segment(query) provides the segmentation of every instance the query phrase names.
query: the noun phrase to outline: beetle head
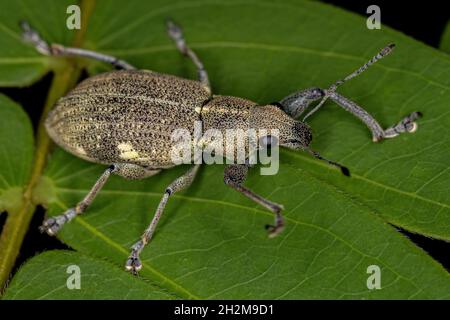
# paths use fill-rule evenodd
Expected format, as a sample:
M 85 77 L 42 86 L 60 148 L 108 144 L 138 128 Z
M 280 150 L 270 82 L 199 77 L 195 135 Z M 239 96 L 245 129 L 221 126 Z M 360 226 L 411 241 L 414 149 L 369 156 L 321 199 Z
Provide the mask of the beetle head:
M 311 149 L 309 145 L 312 139 L 312 135 L 310 127 L 305 123 L 293 119 L 275 105 L 266 105 L 268 106 L 257 107 L 253 108 L 250 118 L 250 124 L 253 129 L 264 129 L 268 130 L 277 129 L 279 132 L 278 141 L 279 145 L 292 149 L 299 150 L 303 150 L 309 153 L 316 158 L 326 162 L 331 165 L 339 168 L 345 176 L 351 176 L 348 168 L 336 162 L 327 159 L 323 157 L 317 152 Z M 262 137 L 258 137 L 263 141 L 262 145 L 265 146 L 274 143 L 274 138 L 270 136 Z
M 291 149 L 304 149 L 304 147 L 308 147 L 311 142 L 312 138 L 312 133 L 310 127 L 305 123 L 298 121 L 294 121 L 294 124 L 291 126 L 290 131 L 285 134 L 284 141 L 280 144 Z
M 265 106 L 254 107 L 250 120 L 252 129 L 263 129 L 270 130 L 277 129 L 279 133 L 278 141 L 279 145 L 293 149 L 303 149 L 309 145 L 312 139 L 312 135 L 310 127 L 306 124 L 302 122 L 294 120 L 276 106 L 274 105 L 269 105 Z M 265 138 L 266 144 L 270 144 L 272 139 Z M 264 137 L 260 137 L 260 139 L 264 139 Z

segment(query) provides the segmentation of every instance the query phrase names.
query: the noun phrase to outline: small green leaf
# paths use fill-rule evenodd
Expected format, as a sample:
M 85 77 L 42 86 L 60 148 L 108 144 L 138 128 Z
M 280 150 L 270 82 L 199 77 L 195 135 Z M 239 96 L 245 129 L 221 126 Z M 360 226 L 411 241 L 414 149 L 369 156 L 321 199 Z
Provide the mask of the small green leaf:
M 11 211 L 16 211 L 20 206 L 22 195 L 22 190 L 27 182 L 31 172 L 34 147 L 32 126 L 28 117 L 21 107 L 5 96 L 0 93 L 0 212 L 4 210 Z
M 5 210 L 12 214 L 18 211 L 22 205 L 23 191 L 31 172 L 34 147 L 32 126 L 28 117 L 21 107 L 5 96 L 0 93 L 0 212 Z
M 15 277 L 7 293 L 2 299 L 8 300 L 15 299 L 34 299 L 38 300 L 47 299 L 53 300 L 98 299 L 172 299 L 177 298 L 164 290 L 148 282 L 140 280 L 122 271 L 115 266 L 103 261 L 90 258 L 78 253 L 67 251 L 50 251 L 33 258 L 21 267 L 19 275 Z M 79 289 L 74 286 L 79 283 Z M 74 278 L 78 276 L 79 269 L 79 280 Z
M 33 163 L 34 142 L 32 126 L 28 117 L 20 106 L 5 96 L 0 93 L 0 213 L 6 215 L 6 221 L 2 228 L 0 239 L 0 282 L 2 284 L 14 264 L 15 258 L 19 251 L 21 242 L 17 243 L 9 241 L 19 235 L 23 236 L 27 230 L 22 228 L 16 228 L 23 219 L 21 214 L 28 205 L 28 201 L 25 199 L 24 192 L 30 176 Z
M 51 69 L 54 73 L 52 84 L 47 96 L 46 103 L 43 109 L 44 114 L 50 109 L 58 98 L 66 92 L 71 83 L 79 77 L 79 66 L 69 63 L 64 59 L 51 59 L 40 54 L 29 44 L 25 43 L 21 37 L 19 21 L 26 21 L 39 31 L 45 39 L 51 42 L 69 43 L 75 32 L 62 28 L 55 27 L 55 25 L 64 26 L 66 8 L 70 2 L 65 0 L 56 2 L 47 0 L 38 1 L 0 1 L 0 86 L 24 86 L 32 83 Z M 20 118 L 8 118 L 8 105 L 4 106 L 0 104 L 1 112 L 7 114 L 0 118 L 2 146 L 0 145 L 2 161 L 0 165 L 1 174 L 4 178 L 0 185 L 7 183 L 7 188 L 1 190 L 0 203 L 0 209 L 8 209 L 8 215 L 0 237 L 0 288 L 4 285 L 8 278 L 20 249 L 36 206 L 33 200 L 39 199 L 32 193 L 43 170 L 50 144 L 43 125 L 43 120 L 39 122 L 36 131 L 36 146 L 33 146 L 33 139 L 30 121 L 20 108 L 16 111 Z M 8 184 L 8 179 L 13 180 L 13 184 Z M 82 37 L 78 37 L 77 41 L 81 41 Z M 13 185 L 17 182 L 18 186 Z
M 24 20 L 28 22 L 41 33 L 44 38 L 49 41 L 66 44 L 69 43 L 75 32 L 70 32 L 65 28 L 66 18 L 65 14 L 67 6 L 74 2 L 70 0 L 44 0 L 42 1 L 0 1 L 0 86 L 4 87 L 19 86 L 24 86 L 30 84 L 38 79 L 48 72 L 52 63 L 55 64 L 56 61 L 40 54 L 31 46 L 21 39 L 21 31 L 19 26 L 19 22 Z

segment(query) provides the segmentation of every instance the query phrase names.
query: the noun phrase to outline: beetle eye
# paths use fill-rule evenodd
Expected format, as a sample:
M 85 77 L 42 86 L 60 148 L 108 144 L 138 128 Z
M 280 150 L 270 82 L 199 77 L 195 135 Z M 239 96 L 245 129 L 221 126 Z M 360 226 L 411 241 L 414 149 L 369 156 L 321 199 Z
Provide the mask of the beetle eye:
M 277 137 L 271 135 L 267 135 L 260 138 L 260 146 L 264 148 L 269 148 L 278 144 L 278 140 Z

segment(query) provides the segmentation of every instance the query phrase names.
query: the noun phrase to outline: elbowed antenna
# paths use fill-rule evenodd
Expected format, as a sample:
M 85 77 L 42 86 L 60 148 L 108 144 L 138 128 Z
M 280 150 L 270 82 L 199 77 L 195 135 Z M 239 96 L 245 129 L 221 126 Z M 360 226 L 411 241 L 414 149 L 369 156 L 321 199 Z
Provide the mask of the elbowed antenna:
M 313 150 L 308 147 L 307 147 L 303 149 L 307 151 L 316 158 L 326 162 L 329 164 L 339 168 L 344 175 L 348 177 L 350 177 L 350 172 L 348 168 L 338 163 L 327 159 L 322 157 L 319 153 Z
M 325 102 L 329 98 L 330 94 L 336 91 L 338 87 L 347 81 L 357 76 L 367 69 L 370 66 L 387 55 L 392 52 L 395 47 L 395 44 L 389 44 L 388 46 L 384 47 L 381 51 L 362 66 L 344 78 L 337 81 L 333 84 L 326 90 L 324 90 L 325 94 L 319 104 L 310 111 L 303 119 L 304 121 L 310 116 L 318 110 Z

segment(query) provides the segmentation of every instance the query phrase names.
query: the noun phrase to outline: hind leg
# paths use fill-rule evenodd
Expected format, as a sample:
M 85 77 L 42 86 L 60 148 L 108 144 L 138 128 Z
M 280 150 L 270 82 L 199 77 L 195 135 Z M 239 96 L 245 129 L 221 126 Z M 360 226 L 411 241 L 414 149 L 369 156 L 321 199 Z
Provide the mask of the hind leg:
M 77 216 L 85 212 L 107 181 L 111 174 L 117 174 L 129 179 L 141 179 L 155 174 L 159 172 L 159 170 L 151 170 L 132 164 L 113 164 L 105 170 L 103 174 L 98 179 L 94 185 L 82 201 L 81 201 L 74 207 L 67 210 L 62 214 L 57 216 L 51 217 L 45 220 L 40 228 L 39 228 L 41 232 L 45 232 L 53 237 L 64 225 L 72 220 Z
M 49 44 L 44 40 L 40 36 L 37 31 L 31 28 L 27 22 L 24 21 L 20 24 L 23 31 L 23 36 L 24 40 L 34 45 L 37 51 L 44 55 L 53 56 L 75 56 L 89 58 L 110 64 L 120 69 L 129 70 L 137 69 L 127 62 L 112 56 L 80 48 L 66 47 L 62 45 L 58 44 Z

